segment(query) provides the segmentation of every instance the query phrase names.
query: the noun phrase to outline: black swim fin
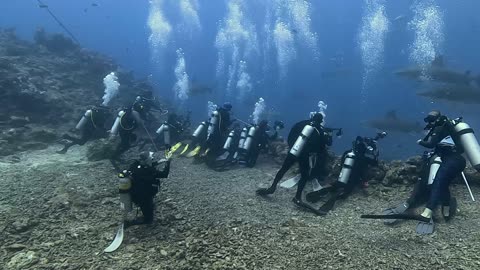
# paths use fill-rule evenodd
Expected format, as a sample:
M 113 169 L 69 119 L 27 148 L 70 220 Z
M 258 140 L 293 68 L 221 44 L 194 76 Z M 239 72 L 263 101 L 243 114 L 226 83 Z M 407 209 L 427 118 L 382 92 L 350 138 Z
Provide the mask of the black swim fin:
M 361 218 L 368 219 L 392 219 L 411 220 L 415 220 L 423 222 L 428 222 L 430 219 L 424 217 L 420 215 L 414 214 L 405 213 L 401 213 L 399 214 L 373 215 L 369 214 L 365 215 L 361 215 Z
M 325 196 L 329 193 L 332 188 L 333 187 L 326 187 L 316 191 L 310 192 L 306 194 L 306 200 L 311 203 L 315 203 L 319 201 Z
M 331 195 L 333 196 L 323 204 L 319 209 L 320 211 L 327 212 L 331 211 L 334 207 L 336 201 L 339 197 L 337 193 Z
M 292 201 L 299 207 L 303 208 L 312 212 L 318 215 L 323 216 L 327 214 L 327 212 L 324 212 L 318 209 L 316 209 L 312 206 L 308 204 L 303 202 L 303 201 L 296 198 L 292 198 L 294 199 Z
M 424 222 L 424 221 L 418 223 L 416 229 L 417 234 L 424 235 L 432 234 L 434 232 L 435 226 L 435 225 L 432 218 L 428 222 Z

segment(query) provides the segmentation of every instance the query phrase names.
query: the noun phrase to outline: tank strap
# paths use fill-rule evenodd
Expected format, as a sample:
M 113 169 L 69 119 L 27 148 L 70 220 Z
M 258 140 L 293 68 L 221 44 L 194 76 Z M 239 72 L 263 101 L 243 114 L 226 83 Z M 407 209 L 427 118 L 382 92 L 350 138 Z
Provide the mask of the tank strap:
M 90 116 L 91 120 L 92 123 L 95 129 L 97 129 L 97 126 L 94 120 L 93 114 L 94 116 L 94 111 L 92 108 Z
M 456 135 L 460 136 L 468 133 L 474 133 L 473 129 L 472 128 L 468 128 L 466 129 L 465 129 L 457 133 Z
M 442 162 L 438 161 L 434 161 L 430 164 L 432 165 L 433 164 L 442 164 Z
M 352 169 L 354 167 L 350 165 L 343 164 L 342 168 L 343 167 L 344 168 L 348 168 Z
M 123 129 L 127 131 L 131 130 L 135 127 L 134 126 L 133 124 L 131 128 L 125 128 L 123 124 L 122 123 L 123 118 L 126 114 L 127 115 L 126 111 L 120 118 L 120 125 L 122 128 Z

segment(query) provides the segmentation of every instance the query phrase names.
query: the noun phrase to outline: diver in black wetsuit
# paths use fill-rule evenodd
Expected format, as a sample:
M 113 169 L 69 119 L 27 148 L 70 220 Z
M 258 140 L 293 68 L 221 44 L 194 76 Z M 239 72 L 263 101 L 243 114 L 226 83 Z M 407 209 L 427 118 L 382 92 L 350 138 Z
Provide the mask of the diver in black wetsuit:
M 155 205 L 154 204 L 153 198 L 159 192 L 160 178 L 167 178 L 169 174 L 170 170 L 171 155 L 167 157 L 164 169 L 160 171 L 155 168 L 160 164 L 152 160 L 152 154 L 144 152 L 140 154 L 139 160 L 134 161 L 130 166 L 128 170 L 122 172 L 121 176 L 125 177 L 126 176 L 130 177 L 132 185 L 129 191 L 132 202 L 136 204 L 141 210 L 143 215 L 143 219 L 141 218 L 131 221 L 126 222 L 126 226 L 145 224 L 151 224 L 153 221 Z
M 228 129 L 233 122 L 230 118 L 230 112 L 232 108 L 231 103 L 227 102 L 221 107 L 218 107 L 212 114 L 209 124 L 207 132 L 207 137 L 205 142 L 205 146 L 206 149 L 203 156 L 207 156 L 208 159 L 214 161 L 223 147 L 223 143 L 228 136 Z
M 112 156 L 112 160 L 116 160 L 119 156 L 130 148 L 132 143 L 136 141 L 137 136 L 134 132 L 138 126 L 144 127 L 144 122 L 139 113 L 131 108 L 125 108 L 119 112 L 117 117 L 110 131 L 111 136 L 115 136 L 119 134 L 121 140 L 117 147 Z
M 451 181 L 462 173 L 466 166 L 466 161 L 461 155 L 464 150 L 460 141 L 460 138 L 463 134 L 454 130 L 455 120 L 452 121 L 438 111 L 431 111 L 424 120 L 427 124 L 426 129 L 430 131 L 425 138 L 417 141 L 418 144 L 427 148 L 434 148 L 433 155 L 425 159 L 426 166 L 423 168 L 421 180 L 417 182 L 413 192 L 408 200 L 395 207 L 384 210 L 384 214 L 401 214 L 423 202 L 427 201 L 426 207 L 420 217 L 421 222 L 417 225 L 417 232 L 421 234 L 433 233 L 433 222 L 432 217 L 433 213 L 440 204 L 442 207 L 442 213 L 447 221 L 455 214 L 455 206 L 450 203 L 455 203 L 455 199 L 451 197 L 449 189 Z M 428 175 L 432 172 L 431 166 L 435 163 L 435 157 L 439 157 L 441 163 L 433 177 Z M 389 220 L 384 223 L 391 224 L 397 220 Z M 450 136 L 453 142 L 449 142 L 445 139 Z M 426 169 L 430 167 L 430 172 Z
M 145 90 L 138 96 L 137 96 L 132 106 L 133 110 L 138 111 L 143 120 L 147 122 L 147 123 L 151 123 L 153 119 L 153 115 L 151 115 L 151 112 L 152 108 L 157 110 L 159 111 L 163 111 L 157 99 L 153 96 L 153 92 L 150 90 Z
M 77 131 L 81 131 L 81 136 L 82 137 L 78 138 L 65 133 L 62 138 L 68 141 L 64 145 L 63 149 L 56 152 L 60 154 L 65 154 L 71 146 L 76 145 L 84 145 L 88 141 L 92 139 L 104 138 L 108 135 L 105 126 L 106 120 L 111 117 L 111 112 L 108 107 L 100 106 L 95 106 L 85 112 L 81 119 L 73 130 Z
M 248 136 L 252 136 L 250 143 L 248 137 L 240 152 L 239 163 L 251 168 L 255 166 L 256 162 L 261 151 L 268 149 L 269 143 L 274 140 L 278 138 L 278 131 L 283 128 L 283 122 L 275 121 L 274 134 L 270 135 L 268 134 L 269 128 L 267 120 L 262 120 L 259 124 L 253 127 L 255 129 L 251 133 L 252 129 L 251 127 Z M 251 134 L 253 133 L 253 137 Z
M 366 138 L 358 136 L 354 142 L 351 150 L 344 152 L 341 159 L 342 168 L 338 180 L 329 186 L 326 186 L 320 190 L 311 192 L 306 195 L 307 202 L 318 202 L 324 195 L 331 194 L 330 199 L 319 209 L 328 213 L 333 207 L 336 199 L 345 199 L 351 194 L 356 187 L 360 186 L 364 186 L 367 180 L 366 175 L 370 166 L 377 166 L 379 152 L 376 144 L 377 140 L 386 136 L 385 132 L 377 134 L 376 138 Z
M 267 195 L 272 194 L 275 192 L 277 185 L 284 175 L 297 161 L 300 169 L 301 178 L 299 181 L 296 194 L 292 201 L 299 206 L 304 207 L 320 215 L 325 214 L 308 205 L 302 201 L 302 193 L 306 183 L 309 178 L 309 158 L 310 154 L 318 154 L 321 156 L 327 156 L 327 146 L 332 146 L 332 138 L 330 134 L 324 130 L 323 126 L 321 125 L 323 121 L 323 116 L 321 113 L 317 113 L 312 116 L 310 120 L 306 120 L 296 123 L 292 128 L 288 136 L 288 143 L 290 150 L 281 168 L 277 173 L 271 186 L 266 189 L 264 188 L 256 190 L 258 195 Z

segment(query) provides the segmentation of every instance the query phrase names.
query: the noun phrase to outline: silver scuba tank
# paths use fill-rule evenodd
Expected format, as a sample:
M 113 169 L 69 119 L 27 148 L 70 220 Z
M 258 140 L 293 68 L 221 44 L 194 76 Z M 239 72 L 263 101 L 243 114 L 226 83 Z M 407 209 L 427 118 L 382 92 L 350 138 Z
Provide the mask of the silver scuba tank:
M 427 181 L 428 185 L 429 185 L 433 184 L 436 175 L 442 163 L 442 159 L 438 156 L 433 157 L 433 161 L 430 165 L 429 171 L 428 182 Z
M 75 129 L 80 130 L 84 127 L 87 122 L 92 115 L 92 110 L 87 110 L 78 123 L 75 128 Z
M 242 149 L 249 151 L 252 143 L 253 141 L 253 137 L 254 137 L 256 132 L 256 128 L 253 126 L 249 129 L 247 137 L 243 145 Z
M 214 132 L 215 128 L 218 123 L 219 119 L 219 115 L 218 111 L 214 111 L 211 116 L 208 129 L 208 134 L 210 135 Z
M 157 129 L 156 133 L 159 135 L 160 135 L 164 132 L 165 126 L 167 124 L 163 124 Z
M 234 131 L 231 131 L 229 134 L 229 135 L 224 144 L 223 149 L 225 150 L 229 150 L 231 146 L 235 132 L 234 134 Z
M 205 121 L 201 123 L 196 129 L 192 135 L 194 138 L 198 138 L 203 132 L 204 131 L 207 124 Z
M 310 125 L 306 125 L 303 129 L 300 135 L 297 139 L 290 151 L 290 155 L 291 154 L 298 157 L 301 153 L 306 143 L 313 132 L 315 128 L 314 127 Z
M 246 127 L 244 128 L 243 128 L 241 133 L 239 142 L 238 147 L 238 149 L 243 149 L 243 146 L 246 140 L 247 134 L 248 129 Z M 234 159 L 236 159 L 237 158 L 239 154 L 237 150 L 234 155 Z
M 477 171 L 480 171 L 480 146 L 475 136 L 472 128 L 467 124 L 463 122 L 453 122 L 456 135 L 459 138 L 460 142 L 459 142 L 463 148 L 470 163 Z
M 344 162 L 342 166 L 342 169 L 339 175 L 338 181 L 342 183 L 347 184 L 350 178 L 350 177 L 354 163 L 355 163 L 356 156 L 352 150 L 351 152 L 347 153 Z
M 124 116 L 126 112 L 123 110 L 119 112 L 113 125 L 110 131 L 111 135 L 116 135 L 118 132 L 120 125 L 121 120 L 123 116 Z
M 171 141 L 170 140 L 170 130 L 168 124 L 164 124 L 164 143 L 166 146 L 170 146 Z

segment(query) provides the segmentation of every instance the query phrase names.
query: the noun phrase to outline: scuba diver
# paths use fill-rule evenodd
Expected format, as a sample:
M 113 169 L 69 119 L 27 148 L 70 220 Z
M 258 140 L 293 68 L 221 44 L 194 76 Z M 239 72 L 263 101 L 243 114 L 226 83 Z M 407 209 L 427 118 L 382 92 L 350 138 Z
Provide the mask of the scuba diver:
M 330 194 L 330 198 L 321 206 L 319 210 L 325 212 L 329 212 L 334 206 L 337 199 L 346 199 L 353 191 L 357 186 L 365 186 L 367 182 L 366 175 L 370 166 L 378 166 L 378 161 L 379 151 L 377 147 L 377 141 L 385 137 L 388 133 L 382 132 L 377 134 L 375 138 L 362 137 L 358 136 L 352 144 L 353 145 L 352 149 L 344 152 L 341 159 L 342 167 L 338 180 L 329 186 L 325 186 L 320 190 L 311 192 L 306 195 L 307 202 L 316 203 L 325 195 Z
M 221 151 L 224 142 L 228 135 L 228 128 L 233 122 L 230 118 L 230 113 L 232 106 L 230 102 L 225 102 L 222 107 L 218 107 L 212 114 L 208 122 L 202 122 L 192 135 L 192 145 L 197 145 L 186 157 L 193 157 L 199 154 L 202 147 L 206 150 L 200 155 L 212 158 L 212 157 L 216 158 L 216 154 Z M 189 146 L 188 144 L 182 152 L 183 154 Z
M 110 131 L 110 134 L 113 139 L 118 133 L 121 140 L 117 147 L 112 156 L 112 160 L 118 159 L 119 156 L 130 148 L 132 143 L 137 140 L 137 136 L 134 132 L 138 125 L 144 127 L 144 122 L 141 117 L 139 112 L 130 108 L 124 108 L 119 112 L 115 121 Z
M 153 152 L 142 152 L 138 160 L 136 160 L 130 165 L 128 170 L 125 170 L 119 174 L 120 182 L 120 193 L 121 203 L 126 213 L 130 212 L 132 208 L 132 202 L 140 208 L 144 218 L 139 218 L 132 221 L 125 221 L 125 226 L 127 227 L 132 225 L 149 224 L 153 222 L 155 208 L 153 198 L 158 193 L 160 184 L 160 178 L 168 178 L 170 170 L 171 157 L 171 153 L 167 151 L 166 156 L 165 168 L 161 171 L 156 168 L 159 164 L 159 162 L 153 160 Z
M 328 156 L 327 147 L 332 145 L 332 136 L 325 129 L 322 125 L 323 119 L 323 114 L 319 113 L 313 113 L 310 119 L 298 122 L 292 128 L 288 136 L 288 144 L 290 148 L 289 152 L 280 169 L 277 173 L 270 188 L 261 188 L 256 191 L 257 194 L 263 196 L 273 194 L 275 191 L 278 183 L 289 169 L 298 161 L 301 177 L 299 181 L 296 194 L 292 201 L 298 206 L 305 208 L 319 215 L 325 215 L 326 213 L 319 211 L 306 203 L 303 202 L 302 197 L 302 193 L 306 183 L 310 176 L 309 171 L 309 158 L 311 154 L 319 154 L 321 158 Z
M 153 115 L 151 115 L 152 108 L 157 110 L 161 112 L 163 111 L 158 101 L 153 95 L 153 94 L 152 90 L 143 90 L 136 98 L 132 106 L 133 110 L 139 112 L 143 120 L 148 122 L 152 122 L 153 120 Z
M 278 138 L 278 131 L 282 129 L 284 126 L 282 122 L 278 121 L 275 122 L 274 133 L 273 135 L 269 135 L 268 132 L 270 128 L 267 120 L 262 120 L 259 124 L 251 127 L 248 131 L 247 136 L 243 144 L 239 150 L 240 155 L 239 159 L 239 163 L 248 167 L 254 167 L 261 151 L 267 149 L 270 142 Z
M 170 149 L 172 143 L 177 143 L 171 148 L 172 154 L 182 145 L 181 141 L 181 137 L 186 129 L 190 128 L 190 111 L 186 118 L 179 116 L 175 113 L 170 113 L 166 122 L 165 122 L 157 129 L 156 134 L 158 135 L 157 140 L 161 140 L 162 133 L 163 135 L 163 143 L 167 149 Z
M 94 106 L 86 111 L 85 113 L 72 131 L 80 131 L 81 133 L 80 138 L 75 137 L 68 134 L 65 134 L 61 137 L 66 141 L 62 150 L 56 152 L 60 154 L 65 154 L 71 146 L 76 145 L 84 145 L 88 140 L 94 139 L 103 138 L 107 136 L 107 130 L 105 127 L 106 120 L 111 117 L 111 110 L 107 107 L 99 105 L 101 106 Z
M 456 199 L 451 196 L 449 189 L 452 180 L 456 177 L 460 175 L 464 176 L 463 171 L 466 166 L 466 161 L 462 154 L 465 153 L 473 167 L 478 171 L 480 168 L 480 146 L 477 141 L 470 126 L 462 121 L 462 118 L 451 120 L 436 110 L 429 113 L 423 120 L 427 123 L 425 130 L 429 131 L 425 138 L 417 141 L 418 145 L 434 150 L 430 153 L 427 152 L 424 156 L 425 164 L 420 179 L 417 183 L 409 199 L 394 207 L 386 209 L 382 215 L 363 215 L 361 218 L 392 219 L 384 223 L 389 224 L 395 223 L 397 219 L 413 219 L 419 221 L 416 230 L 418 234 L 431 234 L 434 230 L 433 213 L 440 206 L 443 217 L 447 221 L 451 219 L 456 211 Z M 426 206 L 421 215 L 408 214 L 407 211 L 416 207 L 426 200 Z

